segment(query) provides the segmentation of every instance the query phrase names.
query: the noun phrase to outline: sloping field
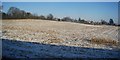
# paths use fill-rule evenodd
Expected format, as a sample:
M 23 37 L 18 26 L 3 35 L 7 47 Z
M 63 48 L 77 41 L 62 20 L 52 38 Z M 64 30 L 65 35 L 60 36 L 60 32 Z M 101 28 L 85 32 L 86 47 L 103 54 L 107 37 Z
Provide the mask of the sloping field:
M 21 57 L 36 58 L 40 57 L 44 58 L 49 57 L 53 58 L 56 57 L 66 57 L 70 58 L 75 57 L 82 57 L 82 58 L 86 57 L 103 58 L 103 57 L 108 58 L 118 58 L 119 55 L 118 51 L 119 47 L 118 34 L 119 28 L 114 26 L 98 25 L 89 25 L 77 23 L 65 22 L 52 21 L 42 20 L 24 19 L 22 20 L 3 20 L 2 23 L 2 31 L 3 37 L 2 35 L 3 45 L 3 56 L 8 57 Z

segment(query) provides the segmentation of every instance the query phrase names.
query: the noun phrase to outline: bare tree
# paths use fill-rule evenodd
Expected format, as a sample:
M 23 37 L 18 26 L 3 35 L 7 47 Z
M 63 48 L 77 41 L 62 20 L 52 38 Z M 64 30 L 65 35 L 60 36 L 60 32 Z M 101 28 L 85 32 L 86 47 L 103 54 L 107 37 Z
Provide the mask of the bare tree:
M 51 14 L 50 13 L 47 17 L 48 20 L 53 20 L 53 15 Z

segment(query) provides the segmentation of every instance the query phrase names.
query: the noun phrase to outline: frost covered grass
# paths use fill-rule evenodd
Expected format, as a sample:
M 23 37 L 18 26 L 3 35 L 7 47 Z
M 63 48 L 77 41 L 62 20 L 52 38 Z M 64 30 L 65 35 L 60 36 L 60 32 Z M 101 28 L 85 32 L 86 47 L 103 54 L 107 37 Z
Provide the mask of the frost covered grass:
M 99 58 L 99 57 L 103 58 L 112 57 L 110 58 L 118 57 L 118 52 L 117 52 L 113 50 L 114 48 L 117 50 L 119 40 L 118 39 L 118 31 L 120 31 L 118 28 L 118 27 L 113 26 L 99 25 L 90 25 L 82 24 L 67 22 L 63 22 L 53 21 L 43 20 L 25 19 L 19 20 L 19 19 L 17 20 L 3 20 L 2 27 L 2 31 L 3 37 L 2 35 L 3 43 L 3 50 L 4 56 L 11 57 L 16 57 L 14 58 L 21 57 L 27 57 L 31 58 L 42 57 L 46 58 L 55 57 L 63 57 L 67 58 L 76 57 L 80 57 L 84 58 L 89 57 Z

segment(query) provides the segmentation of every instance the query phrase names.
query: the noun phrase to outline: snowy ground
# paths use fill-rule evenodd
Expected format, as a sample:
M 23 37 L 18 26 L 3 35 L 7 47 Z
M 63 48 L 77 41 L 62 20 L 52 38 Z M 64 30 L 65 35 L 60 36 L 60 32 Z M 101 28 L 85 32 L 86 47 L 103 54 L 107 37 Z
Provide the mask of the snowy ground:
M 88 57 L 101 58 L 118 58 L 119 56 L 119 50 L 118 52 L 119 46 L 99 44 L 94 44 L 89 41 L 91 38 L 96 37 L 101 38 L 105 38 L 109 40 L 114 40 L 118 42 L 119 39 L 118 34 L 119 28 L 114 26 L 110 26 L 100 25 L 102 26 L 96 25 L 89 25 L 76 23 L 66 22 L 49 21 L 41 20 L 32 20 L 28 19 L 24 20 L 25 19 L 21 20 L 3 20 L 2 25 L 2 29 L 3 37 L 2 35 L 3 51 L 3 56 L 7 57 L 20 58 L 24 57 L 33 58 L 48 58 L 63 57 L 72 58 L 79 57 L 84 58 Z

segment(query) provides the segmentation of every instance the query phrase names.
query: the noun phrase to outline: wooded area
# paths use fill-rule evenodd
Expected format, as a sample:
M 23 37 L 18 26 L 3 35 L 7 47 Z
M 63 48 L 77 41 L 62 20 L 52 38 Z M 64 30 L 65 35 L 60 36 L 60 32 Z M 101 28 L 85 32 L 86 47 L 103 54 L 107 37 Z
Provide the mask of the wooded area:
M 86 24 L 99 25 L 109 25 L 120 26 L 120 25 L 115 24 L 113 19 L 110 19 L 109 22 L 104 21 L 106 20 L 101 19 L 101 22 L 88 21 L 84 19 L 78 18 L 80 19 L 73 19 L 70 17 L 64 17 L 60 19 L 61 18 L 57 18 L 52 15 L 54 14 L 48 14 L 47 16 L 41 15 L 40 16 L 36 14 L 30 13 L 32 12 L 27 12 L 23 10 L 21 10 L 18 8 L 14 7 L 10 7 L 7 13 L 1 11 L 2 15 L 2 19 L 39 19 L 46 20 L 59 21 L 65 21 L 69 22 L 82 23 Z M 2 9 L 2 8 L 1 7 L 1 9 Z

